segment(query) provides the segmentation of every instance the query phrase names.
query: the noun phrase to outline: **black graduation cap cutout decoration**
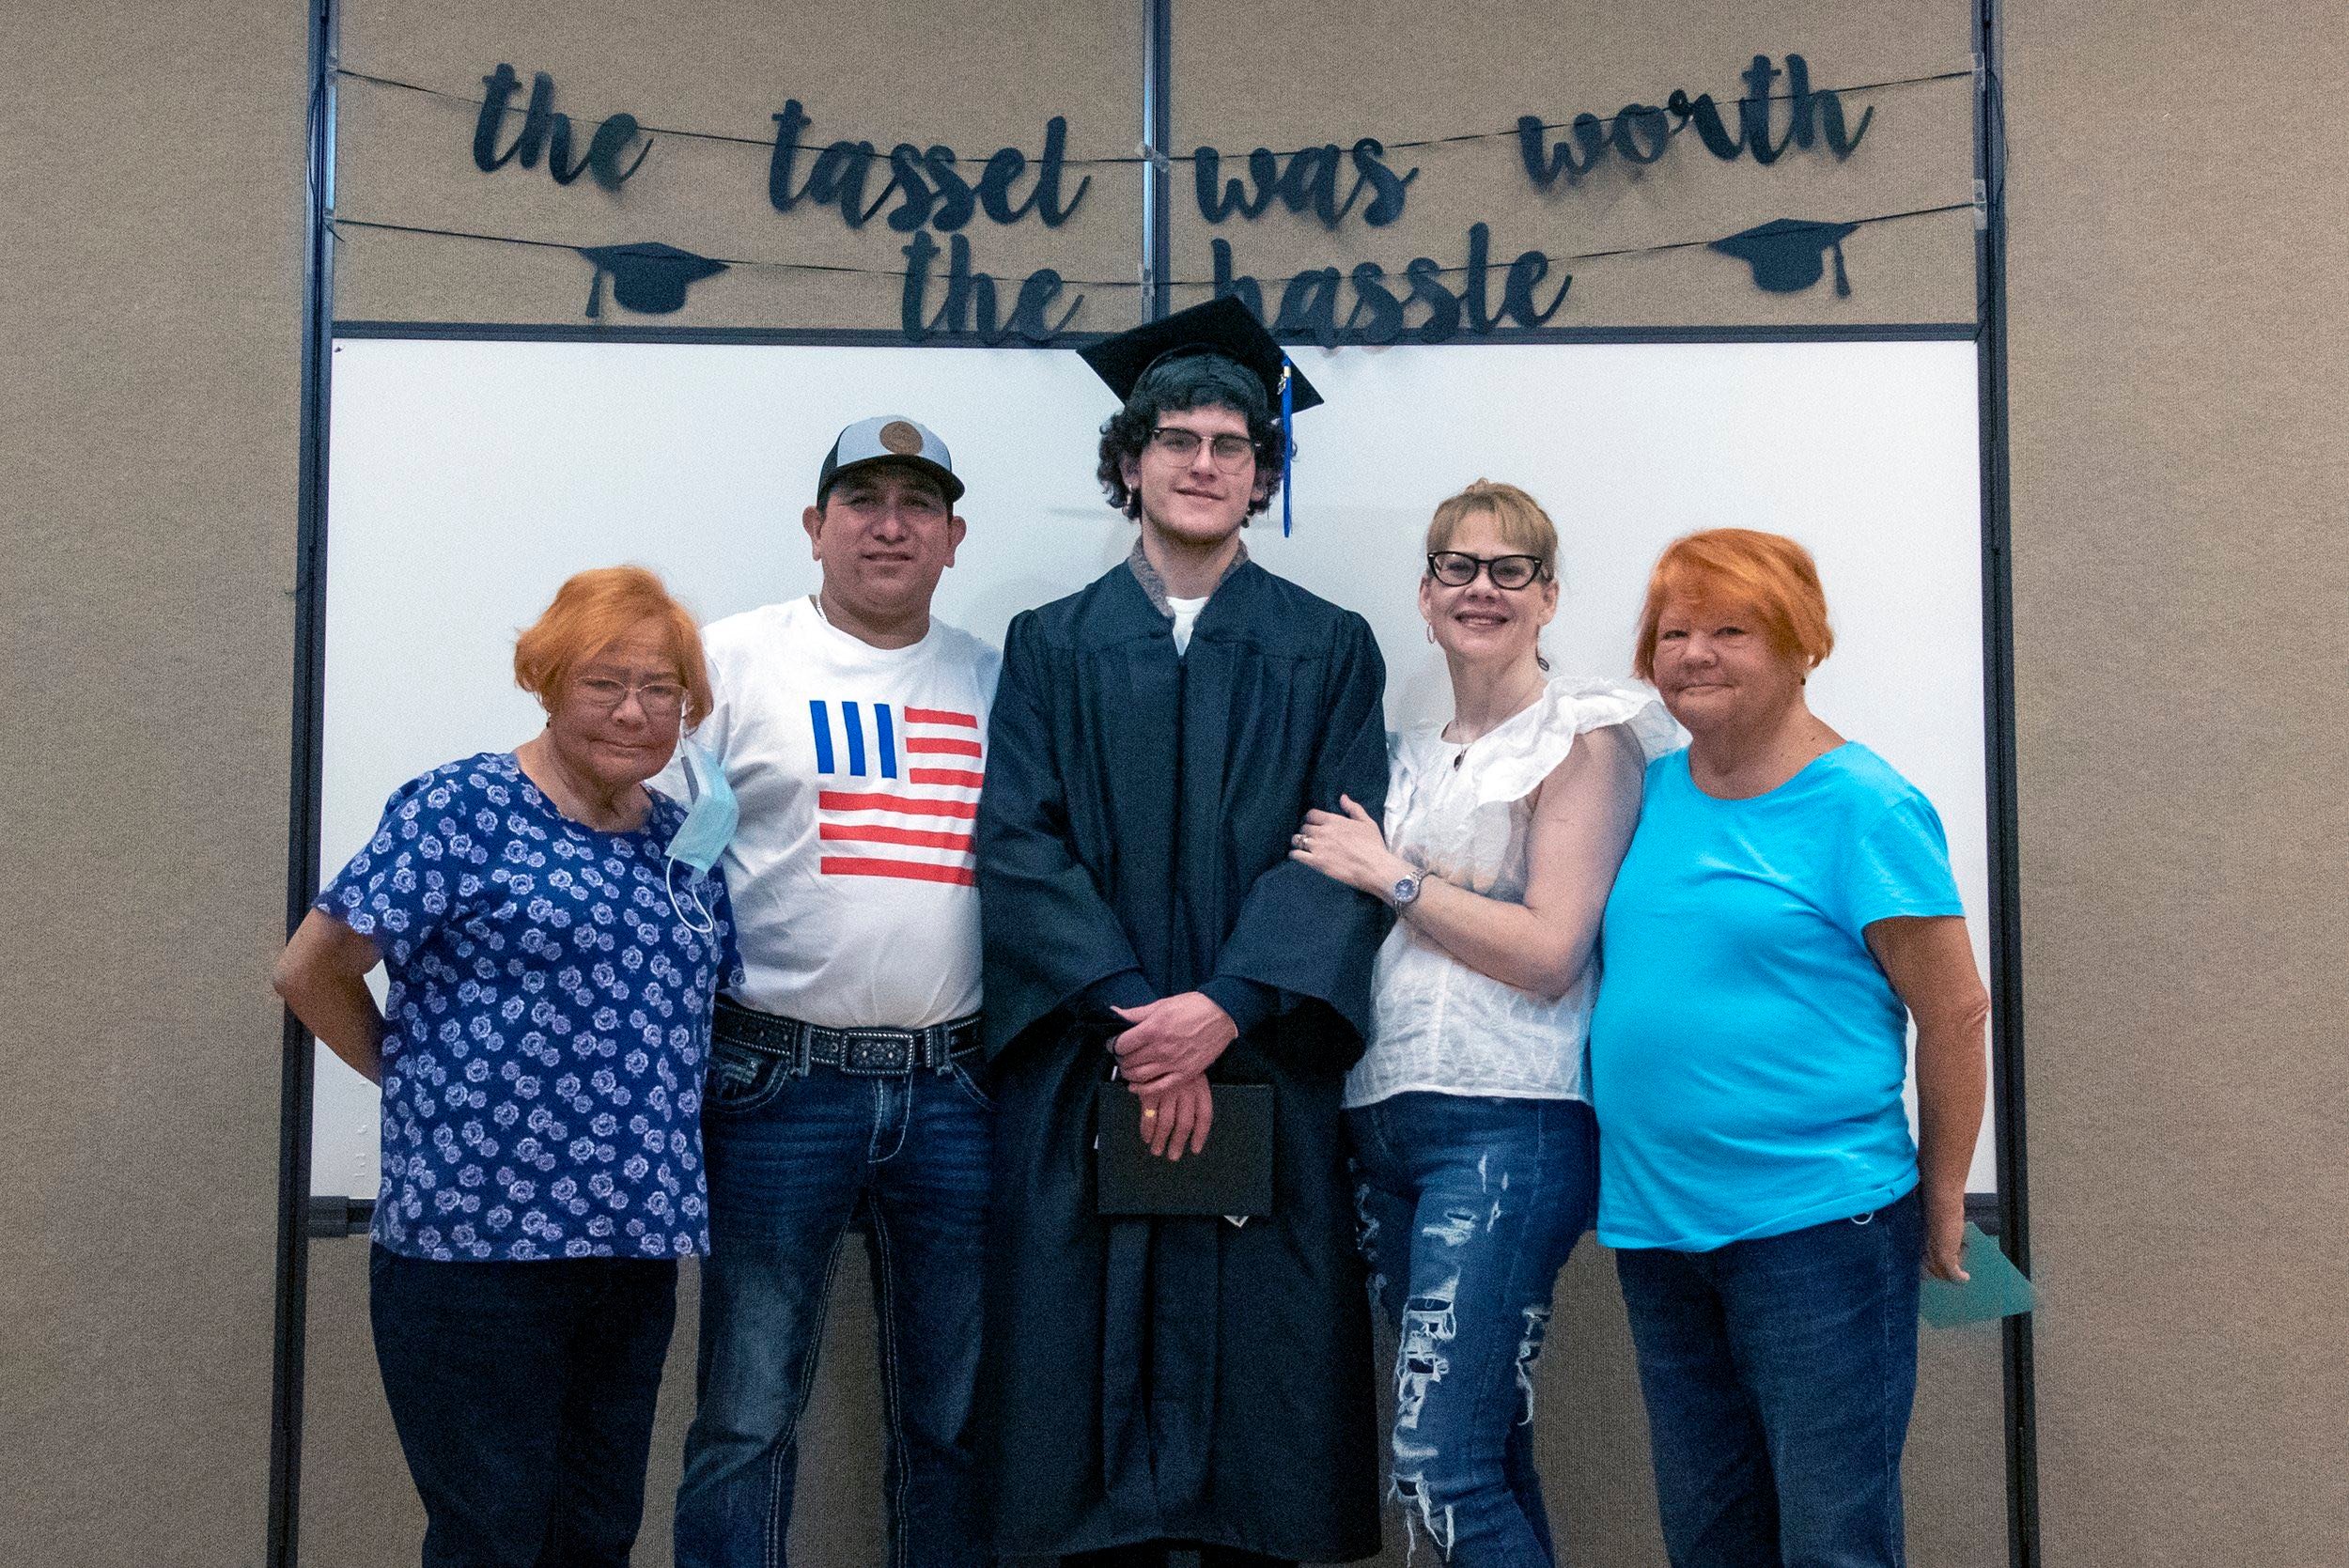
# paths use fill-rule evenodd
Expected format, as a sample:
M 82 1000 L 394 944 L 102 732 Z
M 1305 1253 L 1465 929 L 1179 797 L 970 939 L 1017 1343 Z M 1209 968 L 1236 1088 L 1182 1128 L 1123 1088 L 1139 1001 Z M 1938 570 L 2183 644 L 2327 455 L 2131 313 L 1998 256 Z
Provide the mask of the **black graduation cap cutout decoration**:
M 1856 230 L 1857 224 L 1778 219 L 1709 244 L 1709 248 L 1735 256 L 1750 265 L 1757 287 L 1770 292 L 1788 293 L 1805 290 L 1822 278 L 1825 252 L 1833 252 L 1836 293 L 1841 298 L 1851 294 L 1840 241 Z
M 1081 356 L 1122 400 L 1128 398 L 1147 371 L 1164 360 L 1213 352 L 1234 360 L 1259 377 L 1272 407 L 1283 405 L 1283 376 L 1288 373 L 1288 411 L 1299 413 L 1323 403 L 1320 394 L 1289 363 L 1282 349 L 1243 303 L 1235 296 L 1223 296 L 1122 333 L 1079 350 Z
M 638 313 L 663 314 L 682 309 L 690 284 L 727 270 L 727 265 L 661 242 L 640 242 L 609 246 L 575 247 L 597 270 L 585 313 L 590 319 L 600 317 L 602 287 L 606 271 L 613 276 L 613 294 L 619 304 Z
M 1290 422 L 1293 415 L 1321 405 L 1325 399 L 1287 357 L 1255 315 L 1237 296 L 1223 296 L 1125 332 L 1079 350 L 1080 355 L 1121 400 L 1128 399 L 1150 369 L 1164 362 L 1198 354 L 1220 354 L 1237 363 L 1262 381 L 1270 407 L 1279 413 L 1285 440 L 1282 481 L 1283 536 L 1292 531 L 1291 483 L 1296 444 Z

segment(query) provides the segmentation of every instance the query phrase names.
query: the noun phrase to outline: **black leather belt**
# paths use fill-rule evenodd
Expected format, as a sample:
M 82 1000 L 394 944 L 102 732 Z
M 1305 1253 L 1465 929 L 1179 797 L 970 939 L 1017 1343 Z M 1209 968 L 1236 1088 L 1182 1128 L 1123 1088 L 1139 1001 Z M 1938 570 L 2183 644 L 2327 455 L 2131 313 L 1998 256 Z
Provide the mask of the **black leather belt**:
M 978 1050 L 981 1041 L 978 1014 L 921 1029 L 873 1027 L 837 1028 L 817 1025 L 750 1008 L 722 997 L 717 1000 L 712 1027 L 716 1038 L 790 1063 L 794 1070 L 804 1072 L 811 1063 L 833 1066 L 845 1073 L 861 1076 L 902 1075 L 916 1069 L 942 1071 L 957 1060 Z

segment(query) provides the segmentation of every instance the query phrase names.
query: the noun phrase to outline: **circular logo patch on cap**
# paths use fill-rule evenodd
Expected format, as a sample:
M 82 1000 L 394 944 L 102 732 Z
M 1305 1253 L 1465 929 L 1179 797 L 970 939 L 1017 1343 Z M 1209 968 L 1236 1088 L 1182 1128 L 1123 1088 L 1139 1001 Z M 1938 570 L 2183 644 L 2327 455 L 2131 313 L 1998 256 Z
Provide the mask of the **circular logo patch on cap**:
M 912 424 L 900 420 L 885 424 L 878 433 L 878 442 L 889 452 L 902 456 L 919 455 L 924 445 L 922 434 Z

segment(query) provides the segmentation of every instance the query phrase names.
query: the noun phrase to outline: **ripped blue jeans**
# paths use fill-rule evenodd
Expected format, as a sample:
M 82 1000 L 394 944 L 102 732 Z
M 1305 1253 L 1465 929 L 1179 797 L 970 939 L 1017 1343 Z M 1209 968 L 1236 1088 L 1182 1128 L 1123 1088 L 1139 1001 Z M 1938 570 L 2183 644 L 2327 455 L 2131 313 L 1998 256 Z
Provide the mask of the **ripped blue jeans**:
M 1555 1277 L 1595 1216 L 1597 1174 L 1596 1123 L 1584 1102 L 1407 1093 L 1346 1112 L 1356 1163 L 1361 1236 L 1377 1304 L 1398 1333 L 1390 1495 L 1400 1500 L 1413 1546 L 1423 1537 L 1444 1561 L 1464 1568 L 1546 1568 L 1556 1560 L 1532 1458 L 1533 1367 L 1548 1325 Z

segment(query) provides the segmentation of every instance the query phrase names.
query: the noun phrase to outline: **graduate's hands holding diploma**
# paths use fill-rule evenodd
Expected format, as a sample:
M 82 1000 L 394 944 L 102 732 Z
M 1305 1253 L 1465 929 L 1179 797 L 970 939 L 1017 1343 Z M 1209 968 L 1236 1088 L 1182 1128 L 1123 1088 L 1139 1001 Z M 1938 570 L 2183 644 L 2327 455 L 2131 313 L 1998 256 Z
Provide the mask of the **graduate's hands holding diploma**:
M 1154 1092 L 1135 1091 L 1144 1107 L 1142 1124 L 1143 1141 L 1153 1156 L 1179 1161 L 1185 1152 L 1203 1153 L 1213 1119 L 1212 1095 L 1207 1079 L 1197 1076 Z
M 1416 874 L 1417 868 L 1388 850 L 1379 823 L 1349 797 L 1340 796 L 1344 815 L 1311 809 L 1292 840 L 1291 858 L 1345 885 L 1383 899 L 1400 877 Z
M 1212 1093 L 1204 1074 L 1238 1034 L 1237 1025 L 1223 1008 L 1201 992 L 1179 993 L 1135 1008 L 1112 1009 L 1130 1026 L 1110 1043 L 1118 1059 L 1120 1073 L 1143 1102 L 1143 1135 L 1151 1154 L 1177 1161 L 1185 1151 L 1203 1152 L 1212 1121 Z
M 1140 1094 L 1169 1089 L 1181 1080 L 1201 1077 L 1237 1036 L 1237 1027 L 1223 1008 L 1203 993 L 1191 990 L 1135 1007 L 1112 1009 L 1129 1027 L 1112 1041 L 1122 1074 Z

